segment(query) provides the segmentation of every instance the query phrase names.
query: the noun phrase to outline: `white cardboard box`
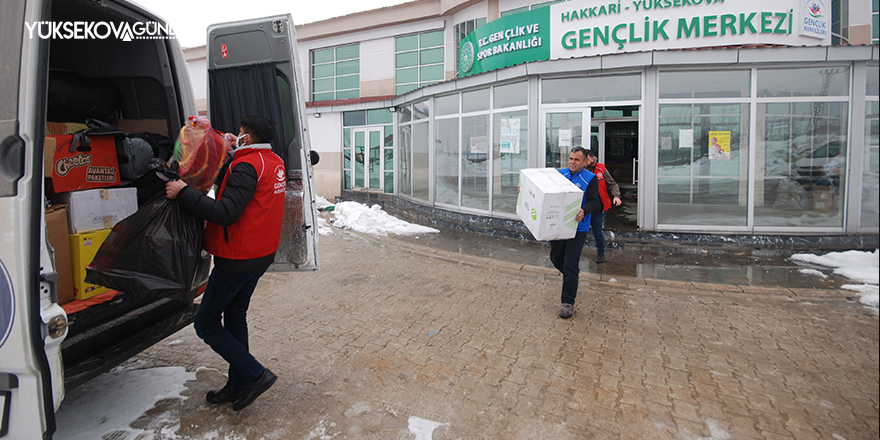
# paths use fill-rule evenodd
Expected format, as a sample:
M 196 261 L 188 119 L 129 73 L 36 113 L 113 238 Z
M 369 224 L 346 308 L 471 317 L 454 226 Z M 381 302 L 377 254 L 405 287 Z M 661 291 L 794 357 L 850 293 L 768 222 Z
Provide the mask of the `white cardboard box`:
M 63 197 L 64 202 L 68 204 L 68 225 L 70 234 L 76 234 L 110 228 L 123 219 L 137 212 L 137 188 L 102 188 L 65 193 Z
M 520 169 L 520 190 L 518 198 L 516 212 L 537 240 L 546 240 L 569 239 L 575 236 L 577 228 L 576 216 L 579 211 L 583 198 L 584 192 L 566 178 L 557 170 L 553 168 Z

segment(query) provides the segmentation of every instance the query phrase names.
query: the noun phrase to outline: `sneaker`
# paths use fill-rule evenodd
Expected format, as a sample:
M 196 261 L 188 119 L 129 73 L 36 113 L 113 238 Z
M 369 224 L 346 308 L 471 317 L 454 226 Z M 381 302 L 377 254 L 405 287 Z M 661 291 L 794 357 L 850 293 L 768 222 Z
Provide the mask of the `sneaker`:
M 597 264 L 601 264 L 606 262 L 605 255 L 604 253 L 598 253 L 596 262 Z
M 262 374 L 254 380 L 247 384 L 241 392 L 238 398 L 234 402 L 232 408 L 235 411 L 239 411 L 250 405 L 258 397 L 266 391 L 273 385 L 277 378 L 267 367 Z
M 214 404 L 221 404 L 235 401 L 239 397 L 241 393 L 235 393 L 231 392 L 229 388 L 228 382 L 223 388 L 209 391 L 206 396 L 207 402 Z
M 560 311 L 558 316 L 563 319 L 567 319 L 571 317 L 573 313 L 573 305 L 571 304 L 563 303 Z

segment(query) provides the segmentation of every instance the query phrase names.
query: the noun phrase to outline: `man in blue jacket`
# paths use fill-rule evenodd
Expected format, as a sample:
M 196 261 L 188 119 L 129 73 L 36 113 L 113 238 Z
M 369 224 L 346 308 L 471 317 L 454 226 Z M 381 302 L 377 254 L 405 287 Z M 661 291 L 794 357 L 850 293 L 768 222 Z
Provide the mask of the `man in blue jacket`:
M 573 315 L 573 307 L 577 293 L 579 273 L 579 263 L 581 255 L 590 227 L 590 213 L 602 208 L 602 202 L 598 189 L 598 182 L 593 173 L 585 169 L 587 158 L 586 150 L 581 147 L 574 147 L 571 151 L 569 157 L 569 167 L 557 170 L 584 192 L 581 208 L 576 217 L 578 224 L 575 237 L 567 240 L 551 240 L 551 251 L 550 258 L 553 264 L 563 275 L 562 293 L 561 297 L 562 307 L 559 313 L 559 318 L 568 319 Z

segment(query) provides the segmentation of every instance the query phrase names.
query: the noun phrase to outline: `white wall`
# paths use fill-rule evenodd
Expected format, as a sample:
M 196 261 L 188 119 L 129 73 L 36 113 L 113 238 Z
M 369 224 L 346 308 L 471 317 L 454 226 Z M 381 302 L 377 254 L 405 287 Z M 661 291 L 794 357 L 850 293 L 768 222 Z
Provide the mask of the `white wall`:
M 376 39 L 363 41 L 360 44 L 360 81 L 366 81 L 393 78 L 394 74 L 394 37 L 385 37 Z
M 196 100 L 205 99 L 207 98 L 207 63 L 205 58 L 203 58 L 187 61 L 187 68 Z
M 342 167 L 342 113 L 337 111 L 332 113 L 321 113 L 321 118 L 315 118 L 312 114 L 307 115 L 307 133 L 309 133 L 310 146 L 312 150 L 316 151 L 321 155 L 321 160 L 314 168 L 316 193 L 332 202 L 336 196 L 341 195 Z

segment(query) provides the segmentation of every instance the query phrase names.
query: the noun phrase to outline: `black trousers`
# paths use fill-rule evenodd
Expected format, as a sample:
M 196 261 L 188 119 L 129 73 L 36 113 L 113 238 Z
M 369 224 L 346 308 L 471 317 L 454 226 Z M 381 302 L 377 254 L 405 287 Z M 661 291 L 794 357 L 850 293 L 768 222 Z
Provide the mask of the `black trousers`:
M 587 238 L 588 231 L 578 231 L 574 238 L 566 240 L 555 240 L 550 242 L 551 246 L 550 258 L 555 267 L 562 273 L 563 277 L 561 303 L 574 304 L 577 295 L 579 272 L 579 263 L 582 251 Z

